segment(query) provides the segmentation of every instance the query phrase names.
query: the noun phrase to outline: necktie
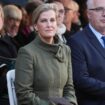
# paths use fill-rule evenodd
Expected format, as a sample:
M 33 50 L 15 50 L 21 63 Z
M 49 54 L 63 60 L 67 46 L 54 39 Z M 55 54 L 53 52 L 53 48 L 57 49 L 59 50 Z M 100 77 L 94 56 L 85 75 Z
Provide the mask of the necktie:
M 105 47 L 105 36 L 103 36 L 101 37 L 104 43 L 104 49 Z

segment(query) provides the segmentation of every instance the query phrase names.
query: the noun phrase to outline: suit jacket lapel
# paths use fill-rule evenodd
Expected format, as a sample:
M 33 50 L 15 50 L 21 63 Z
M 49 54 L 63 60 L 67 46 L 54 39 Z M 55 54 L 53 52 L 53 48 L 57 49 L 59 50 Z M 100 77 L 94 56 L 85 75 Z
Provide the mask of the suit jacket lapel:
M 89 27 L 90 26 L 87 26 L 85 32 L 90 41 L 90 42 L 97 50 L 97 52 L 98 50 L 100 54 L 105 58 L 105 50 L 100 43 L 94 34 Z

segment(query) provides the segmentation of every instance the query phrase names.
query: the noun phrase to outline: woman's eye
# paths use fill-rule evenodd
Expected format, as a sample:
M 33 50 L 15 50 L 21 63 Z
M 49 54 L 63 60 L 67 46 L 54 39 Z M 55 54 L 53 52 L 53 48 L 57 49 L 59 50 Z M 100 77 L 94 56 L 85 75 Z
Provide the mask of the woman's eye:
M 42 20 L 40 21 L 42 22 L 46 22 L 48 20 L 44 19 Z
M 44 23 L 42 22 L 49 22 L 47 21 L 54 22 L 57 20 L 53 18 L 49 20 L 45 19 L 40 20 L 40 22 Z

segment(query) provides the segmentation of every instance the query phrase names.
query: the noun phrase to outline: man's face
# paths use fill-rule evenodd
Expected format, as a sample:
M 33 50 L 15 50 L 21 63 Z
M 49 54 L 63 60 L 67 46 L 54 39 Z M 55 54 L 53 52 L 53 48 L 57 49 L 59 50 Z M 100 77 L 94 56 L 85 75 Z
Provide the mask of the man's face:
M 65 25 L 70 24 L 71 24 L 71 22 L 74 16 L 74 13 L 70 6 L 66 6 L 68 7 L 65 7 L 65 14 L 64 23 Z
M 101 0 L 101 3 L 100 0 L 94 0 L 94 4 L 91 8 L 89 7 L 87 12 L 89 20 L 89 21 L 94 28 L 100 32 L 105 32 L 105 0 Z
M 72 23 L 77 24 L 78 24 L 79 20 L 79 15 L 80 17 L 79 11 L 74 11 L 73 15 L 74 13 L 74 18 L 72 19 Z
M 7 33 L 12 37 L 16 36 L 18 32 L 20 23 L 21 21 L 21 19 L 9 18 L 7 19 L 5 19 L 5 28 Z

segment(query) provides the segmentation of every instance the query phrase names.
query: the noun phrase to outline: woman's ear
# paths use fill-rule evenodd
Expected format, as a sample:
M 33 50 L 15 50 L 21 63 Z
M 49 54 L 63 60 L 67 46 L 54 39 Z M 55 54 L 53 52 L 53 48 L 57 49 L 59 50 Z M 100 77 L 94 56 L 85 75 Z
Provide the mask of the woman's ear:
M 38 31 L 37 25 L 34 25 L 35 30 Z

